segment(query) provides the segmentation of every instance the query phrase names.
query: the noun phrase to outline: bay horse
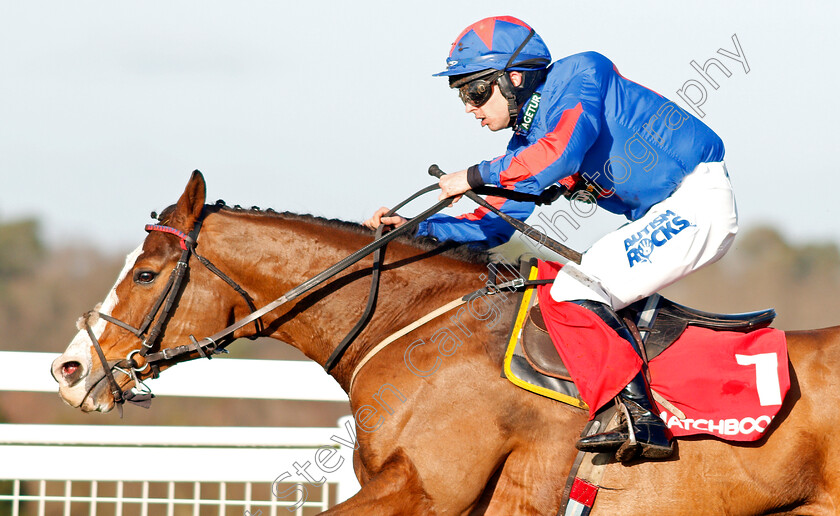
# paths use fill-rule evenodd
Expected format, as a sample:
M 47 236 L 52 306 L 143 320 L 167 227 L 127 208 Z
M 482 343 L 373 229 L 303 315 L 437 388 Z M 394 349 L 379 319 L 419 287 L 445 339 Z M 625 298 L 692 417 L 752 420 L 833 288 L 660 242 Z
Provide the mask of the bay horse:
M 362 487 L 359 493 L 324 514 L 393 515 L 552 515 L 557 513 L 566 477 L 576 455 L 574 444 L 587 419 L 586 412 L 524 391 L 499 376 L 513 303 L 488 304 L 480 317 L 452 310 L 393 341 L 366 363 L 350 386 L 354 369 L 376 344 L 424 315 L 485 284 L 486 258 L 399 238 L 389 245 L 376 311 L 359 337 L 331 373 L 349 396 L 356 423 L 357 445 L 353 467 Z M 711 438 L 680 438 L 676 455 L 668 461 L 609 464 L 592 515 L 683 515 L 836 514 L 840 509 L 840 461 L 837 430 L 840 426 L 840 328 L 787 332 L 792 384 L 783 409 L 764 438 L 757 443 L 734 444 Z M 186 233 L 202 223 L 196 248 L 262 306 L 368 243 L 372 233 L 358 225 L 304 216 L 205 206 L 205 180 L 196 171 L 178 201 L 161 222 Z M 248 337 L 258 332 L 290 344 L 322 365 L 364 308 L 373 261 L 366 258 L 293 302 L 263 316 L 261 329 L 251 323 L 236 330 L 235 337 Z M 125 328 L 92 317 L 91 332 L 81 331 L 51 367 L 63 400 L 85 412 L 113 410 L 115 398 L 91 340 L 97 338 L 109 367 L 114 368 L 141 345 L 136 336 Z M 190 342 L 189 335 L 205 336 L 252 312 L 247 300 L 205 267 L 193 266 L 155 347 L 162 351 Z M 182 253 L 178 237 L 153 230 L 126 262 L 126 266 L 99 311 L 136 327 L 150 310 Z M 446 326 L 460 332 L 459 344 L 431 341 L 436 329 Z M 138 381 L 152 374 L 135 353 Z M 115 371 L 115 379 L 124 390 L 135 380 Z M 160 370 L 198 354 L 194 352 L 162 364 Z

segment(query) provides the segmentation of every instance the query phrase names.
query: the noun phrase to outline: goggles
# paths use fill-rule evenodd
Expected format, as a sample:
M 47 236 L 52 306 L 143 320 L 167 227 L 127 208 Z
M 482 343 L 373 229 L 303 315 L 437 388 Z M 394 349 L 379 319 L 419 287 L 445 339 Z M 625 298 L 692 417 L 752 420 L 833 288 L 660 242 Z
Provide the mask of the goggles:
M 462 101 L 466 104 L 470 104 L 476 107 L 480 107 L 486 103 L 491 98 L 493 90 L 493 85 L 512 65 L 514 61 L 526 44 L 534 36 L 535 32 L 532 28 L 528 35 L 513 53 L 508 60 L 506 65 L 500 70 L 495 70 L 487 76 L 485 70 L 472 74 L 450 83 L 450 87 L 459 88 L 459 95 Z M 521 66 L 529 63 L 533 60 L 529 59 L 514 66 Z M 543 59 L 537 59 L 542 63 Z
M 493 85 L 505 71 L 497 71 L 481 78 L 473 79 L 459 87 L 459 96 L 464 103 L 472 105 L 475 107 L 480 107 L 486 103 L 491 98 L 493 91 Z

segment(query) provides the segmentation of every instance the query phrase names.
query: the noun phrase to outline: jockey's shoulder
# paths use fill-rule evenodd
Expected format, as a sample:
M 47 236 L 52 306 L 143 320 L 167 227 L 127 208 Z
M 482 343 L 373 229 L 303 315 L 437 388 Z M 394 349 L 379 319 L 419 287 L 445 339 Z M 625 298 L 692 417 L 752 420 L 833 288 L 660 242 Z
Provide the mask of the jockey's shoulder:
M 602 75 L 611 73 L 614 69 L 614 63 L 605 56 L 595 51 L 587 51 L 568 56 L 557 61 L 551 66 L 551 71 L 560 72 L 560 75 L 583 73 L 590 73 L 596 75 Z

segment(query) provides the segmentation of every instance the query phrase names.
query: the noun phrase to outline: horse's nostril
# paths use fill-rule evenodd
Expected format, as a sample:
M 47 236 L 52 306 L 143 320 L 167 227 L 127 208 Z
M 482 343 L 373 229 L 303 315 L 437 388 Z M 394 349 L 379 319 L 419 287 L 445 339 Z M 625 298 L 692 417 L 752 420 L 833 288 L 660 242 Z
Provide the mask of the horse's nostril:
M 68 378 L 78 371 L 81 365 L 79 362 L 74 361 L 70 361 L 63 364 L 62 368 L 62 372 L 65 378 Z

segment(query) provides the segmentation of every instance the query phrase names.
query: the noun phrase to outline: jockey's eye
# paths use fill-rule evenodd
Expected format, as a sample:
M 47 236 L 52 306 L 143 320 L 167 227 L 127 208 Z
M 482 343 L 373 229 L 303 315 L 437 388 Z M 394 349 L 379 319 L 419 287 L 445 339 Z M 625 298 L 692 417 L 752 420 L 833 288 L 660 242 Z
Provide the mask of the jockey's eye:
M 142 284 L 150 284 L 156 279 L 157 273 L 147 270 L 140 270 L 135 273 L 134 278 L 135 283 Z

